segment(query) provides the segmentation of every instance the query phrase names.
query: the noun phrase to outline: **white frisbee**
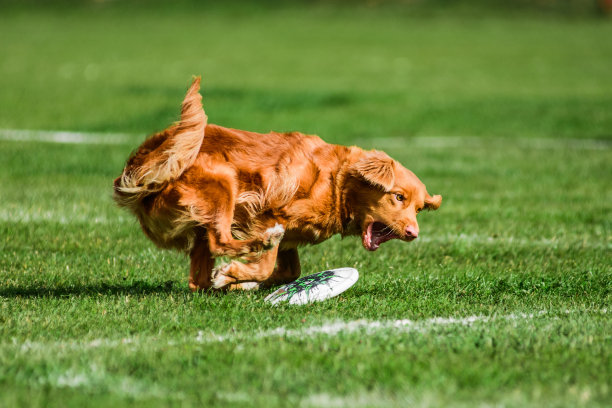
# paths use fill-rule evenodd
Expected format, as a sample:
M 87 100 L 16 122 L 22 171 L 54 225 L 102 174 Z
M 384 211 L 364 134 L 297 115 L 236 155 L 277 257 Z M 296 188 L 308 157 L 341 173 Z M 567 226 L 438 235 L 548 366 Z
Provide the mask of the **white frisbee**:
M 313 302 L 322 301 L 341 294 L 355 284 L 359 276 L 357 269 L 345 267 L 323 271 L 300 278 L 289 284 L 284 285 L 266 297 L 265 301 L 274 305 L 280 302 L 286 301 L 290 304 L 295 305 L 301 305 Z

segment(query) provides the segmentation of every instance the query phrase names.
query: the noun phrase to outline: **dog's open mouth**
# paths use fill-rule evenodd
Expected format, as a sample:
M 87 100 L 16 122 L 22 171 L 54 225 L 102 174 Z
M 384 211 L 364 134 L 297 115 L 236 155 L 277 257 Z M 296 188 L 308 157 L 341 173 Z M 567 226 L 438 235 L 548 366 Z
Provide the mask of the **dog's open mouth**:
M 394 239 L 401 239 L 401 236 L 396 233 L 392 228 L 383 223 L 375 221 L 368 224 L 365 230 L 362 234 L 362 241 L 364 248 L 370 251 L 374 251 L 378 249 L 381 244 L 387 241 Z

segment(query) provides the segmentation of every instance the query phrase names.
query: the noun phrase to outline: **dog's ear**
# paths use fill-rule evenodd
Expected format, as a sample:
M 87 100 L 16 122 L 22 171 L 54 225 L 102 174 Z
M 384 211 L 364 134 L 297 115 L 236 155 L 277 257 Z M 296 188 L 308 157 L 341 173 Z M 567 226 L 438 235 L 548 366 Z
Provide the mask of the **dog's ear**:
M 440 195 L 434 195 L 433 197 L 428 194 L 427 193 L 425 200 L 425 204 L 424 208 L 428 210 L 436 210 L 440 207 L 442 200 L 442 196 Z
M 356 162 L 353 167 L 354 174 L 371 185 L 389 191 L 393 188 L 395 178 L 394 169 L 394 161 L 389 156 L 382 152 L 374 150 L 373 151 L 367 152 L 365 156 Z

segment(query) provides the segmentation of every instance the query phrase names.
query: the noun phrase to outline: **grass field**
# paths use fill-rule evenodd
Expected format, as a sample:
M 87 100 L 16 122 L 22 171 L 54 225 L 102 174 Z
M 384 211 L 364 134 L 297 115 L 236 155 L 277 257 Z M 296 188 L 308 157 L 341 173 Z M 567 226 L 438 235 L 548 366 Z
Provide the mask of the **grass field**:
M 612 320 L 610 315 L 612 263 L 612 24 L 605 20 L 524 14 L 471 16 L 448 13 L 415 16 L 393 8 L 289 7 L 278 9 L 144 9 L 136 13 L 113 5 L 99 8 L 14 9 L 0 16 L 0 407 L 113 406 L 402 407 L 411 406 L 603 407 L 612 405 Z M 320 134 L 326 141 L 385 150 L 421 177 L 430 192 L 445 196 L 441 210 L 419 215 L 421 235 L 414 243 L 388 242 L 375 254 L 365 253 L 357 239 L 334 240 L 300 250 L 304 274 L 339 266 L 356 266 L 362 277 L 350 291 L 327 302 L 301 307 L 270 307 L 262 301 L 269 291 L 220 294 L 191 294 L 187 288 L 188 259 L 180 254 L 158 250 L 142 235 L 135 220 L 112 205 L 111 186 L 129 153 L 147 133 L 162 128 L 177 118 L 179 103 L 193 74 L 203 75 L 204 105 L 211 123 L 259 131 L 294 130 Z

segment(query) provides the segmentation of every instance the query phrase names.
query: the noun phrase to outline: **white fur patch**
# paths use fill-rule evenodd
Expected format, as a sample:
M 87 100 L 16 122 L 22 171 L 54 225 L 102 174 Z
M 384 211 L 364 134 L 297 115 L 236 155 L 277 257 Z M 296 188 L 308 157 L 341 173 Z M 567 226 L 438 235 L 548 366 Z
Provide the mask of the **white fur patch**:
M 277 246 L 280 242 L 285 232 L 285 230 L 283 226 L 279 224 L 275 224 L 275 226 L 266 230 L 263 236 L 264 249 L 270 249 Z
M 273 236 L 280 236 L 284 235 L 285 231 L 283 225 L 277 223 L 274 227 L 268 228 L 266 231 L 266 235 Z

